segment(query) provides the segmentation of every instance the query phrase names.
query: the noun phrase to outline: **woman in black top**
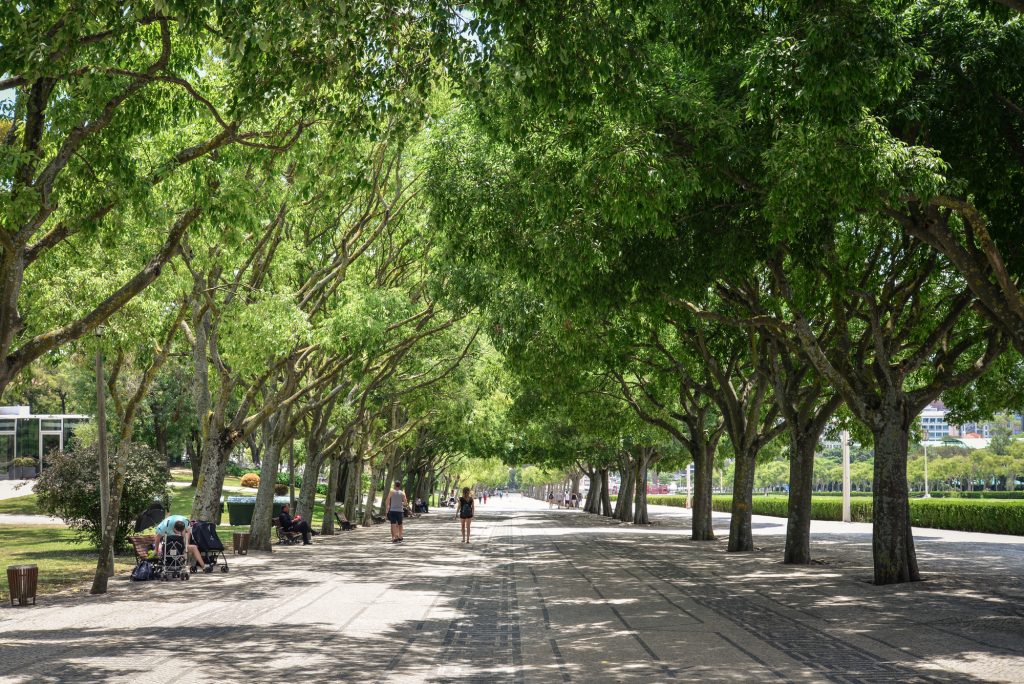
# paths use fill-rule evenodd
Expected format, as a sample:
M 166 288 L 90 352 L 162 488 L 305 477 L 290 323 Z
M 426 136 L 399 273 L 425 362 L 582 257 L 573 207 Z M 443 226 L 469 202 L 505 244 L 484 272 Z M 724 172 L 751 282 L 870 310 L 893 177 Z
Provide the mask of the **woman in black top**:
M 462 495 L 458 500 L 456 508 L 457 514 L 461 521 L 462 541 L 465 543 L 469 543 L 471 523 L 475 512 L 475 504 L 474 499 L 469 488 L 465 487 L 462 491 Z

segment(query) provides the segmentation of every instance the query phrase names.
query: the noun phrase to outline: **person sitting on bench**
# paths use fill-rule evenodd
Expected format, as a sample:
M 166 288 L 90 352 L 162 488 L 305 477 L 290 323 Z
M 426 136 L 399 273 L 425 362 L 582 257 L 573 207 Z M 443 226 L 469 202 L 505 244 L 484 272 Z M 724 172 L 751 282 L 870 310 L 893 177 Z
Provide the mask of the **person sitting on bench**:
M 301 534 L 304 546 L 311 544 L 310 539 L 311 529 L 307 521 L 291 517 L 288 504 L 283 504 L 281 513 L 278 518 L 282 529 L 288 534 L 292 535 L 297 534 Z

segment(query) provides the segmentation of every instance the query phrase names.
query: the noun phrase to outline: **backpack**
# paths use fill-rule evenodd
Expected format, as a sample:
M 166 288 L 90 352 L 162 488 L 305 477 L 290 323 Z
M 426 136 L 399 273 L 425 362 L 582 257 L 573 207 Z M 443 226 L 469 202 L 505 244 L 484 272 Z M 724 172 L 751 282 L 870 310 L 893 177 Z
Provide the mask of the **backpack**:
M 470 517 L 472 514 L 472 500 L 462 500 L 460 508 L 460 517 Z
M 131 581 L 147 581 L 153 579 L 153 565 L 148 561 L 143 561 L 136 566 L 132 572 L 130 578 Z

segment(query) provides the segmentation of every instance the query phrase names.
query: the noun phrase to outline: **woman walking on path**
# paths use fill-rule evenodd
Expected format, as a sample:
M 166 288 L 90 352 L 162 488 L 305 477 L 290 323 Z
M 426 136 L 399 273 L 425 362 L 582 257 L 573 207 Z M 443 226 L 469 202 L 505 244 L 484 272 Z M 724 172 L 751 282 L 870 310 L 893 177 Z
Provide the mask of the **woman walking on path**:
M 462 543 L 469 543 L 471 523 L 475 512 L 475 501 L 469 488 L 465 487 L 462 491 L 462 496 L 458 499 L 457 514 L 461 523 Z

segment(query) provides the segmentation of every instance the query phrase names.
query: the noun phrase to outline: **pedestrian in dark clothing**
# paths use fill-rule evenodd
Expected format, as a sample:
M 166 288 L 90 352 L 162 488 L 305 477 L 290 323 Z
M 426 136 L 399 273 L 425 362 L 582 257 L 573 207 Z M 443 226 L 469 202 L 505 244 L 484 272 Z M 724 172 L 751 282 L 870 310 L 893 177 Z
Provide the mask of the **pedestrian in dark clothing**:
M 286 533 L 293 534 L 301 534 L 304 546 L 311 544 L 310 539 L 311 529 L 308 522 L 297 517 L 293 518 L 290 513 L 288 504 L 284 504 L 281 513 L 278 518 L 282 528 Z
M 467 487 L 463 489 L 462 495 L 458 500 L 458 504 L 456 509 L 456 513 L 460 520 L 462 535 L 462 541 L 469 544 L 470 538 L 470 530 L 475 511 L 474 499 L 470 489 Z

